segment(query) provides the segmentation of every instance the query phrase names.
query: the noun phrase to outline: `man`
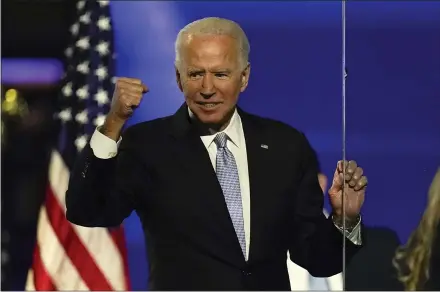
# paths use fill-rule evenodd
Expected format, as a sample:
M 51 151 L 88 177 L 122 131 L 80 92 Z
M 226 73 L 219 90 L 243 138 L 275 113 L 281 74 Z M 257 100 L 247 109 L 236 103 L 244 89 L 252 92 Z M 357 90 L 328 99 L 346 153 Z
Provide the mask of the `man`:
M 122 128 L 149 88 L 138 79 L 121 78 L 117 81 L 111 109 L 103 126 L 96 131 L 74 167 L 66 195 L 67 217 L 73 223 L 90 227 L 118 225 L 135 209 L 146 233 L 150 273 L 149 288 L 155 290 L 290 290 L 285 253 L 290 250 L 291 259 L 315 276 L 324 277 L 339 273 L 342 268 L 342 237 L 340 232 L 343 221 L 341 198 L 343 186 L 347 195 L 346 216 L 347 235 L 354 236 L 353 243 L 347 244 L 347 254 L 350 258 L 360 247 L 360 212 L 367 182 L 356 162 L 338 163 L 331 194 L 333 213 L 329 220 L 322 214 L 323 198 L 317 179 L 316 160 L 305 136 L 288 125 L 246 113 L 236 106 L 239 95 L 248 85 L 250 66 L 248 62 L 249 44 L 246 35 L 236 23 L 225 19 L 206 18 L 187 25 L 179 34 L 176 41 L 176 75 L 177 83 L 185 98 L 185 104 L 172 116 L 138 124 L 127 129 L 121 139 Z M 341 173 L 346 166 L 346 177 Z

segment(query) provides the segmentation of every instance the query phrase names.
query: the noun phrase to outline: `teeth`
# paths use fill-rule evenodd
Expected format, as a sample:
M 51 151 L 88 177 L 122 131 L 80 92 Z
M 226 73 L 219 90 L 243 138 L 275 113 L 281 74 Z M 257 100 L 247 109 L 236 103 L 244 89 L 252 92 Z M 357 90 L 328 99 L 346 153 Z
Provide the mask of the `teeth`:
M 209 104 L 204 104 L 204 106 L 210 108 L 216 106 L 216 104 L 214 103 L 207 103 Z

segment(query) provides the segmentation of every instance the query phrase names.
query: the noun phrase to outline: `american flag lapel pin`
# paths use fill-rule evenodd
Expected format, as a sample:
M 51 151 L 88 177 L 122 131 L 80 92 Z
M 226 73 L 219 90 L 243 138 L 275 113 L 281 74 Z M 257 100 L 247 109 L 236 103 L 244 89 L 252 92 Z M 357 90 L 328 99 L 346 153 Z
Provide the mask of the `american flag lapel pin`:
M 264 144 L 261 144 L 261 148 L 268 149 L 268 145 Z

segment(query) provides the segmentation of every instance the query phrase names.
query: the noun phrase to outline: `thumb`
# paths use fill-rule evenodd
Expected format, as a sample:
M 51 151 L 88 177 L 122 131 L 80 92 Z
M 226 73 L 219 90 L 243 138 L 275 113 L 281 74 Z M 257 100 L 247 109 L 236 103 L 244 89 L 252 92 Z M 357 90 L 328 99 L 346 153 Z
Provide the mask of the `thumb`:
M 142 91 L 143 94 L 149 92 L 149 88 L 144 84 L 143 83 L 141 84 L 142 88 L 143 92 Z
M 334 174 L 332 185 L 329 190 L 328 192 L 330 195 L 334 195 L 341 191 L 343 187 L 343 174 L 336 170 Z

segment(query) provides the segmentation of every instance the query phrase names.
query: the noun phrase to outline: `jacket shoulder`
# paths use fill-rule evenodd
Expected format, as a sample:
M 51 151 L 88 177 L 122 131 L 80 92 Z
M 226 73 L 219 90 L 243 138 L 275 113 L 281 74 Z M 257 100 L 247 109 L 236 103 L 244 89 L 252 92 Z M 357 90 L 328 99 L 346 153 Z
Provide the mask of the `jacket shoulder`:
M 266 117 L 263 117 L 251 114 L 246 113 L 245 117 L 253 122 L 253 123 L 258 125 L 263 130 L 276 135 L 286 135 L 296 137 L 304 136 L 302 132 L 296 128 L 284 122 L 274 119 Z
M 131 140 L 133 139 L 137 140 L 143 137 L 146 139 L 151 140 L 151 137 L 157 137 L 166 133 L 171 120 L 171 116 L 167 116 L 151 120 L 142 122 L 134 124 L 130 126 L 125 129 L 122 135 L 123 139 L 127 139 Z
M 308 148 L 309 144 L 308 140 L 304 133 L 292 126 L 284 122 L 270 118 L 250 114 L 246 114 L 245 118 L 252 124 L 256 126 L 260 131 L 264 137 L 273 142 L 275 141 L 280 144 L 282 148 L 286 147 L 292 150 L 292 151 L 299 148 Z

